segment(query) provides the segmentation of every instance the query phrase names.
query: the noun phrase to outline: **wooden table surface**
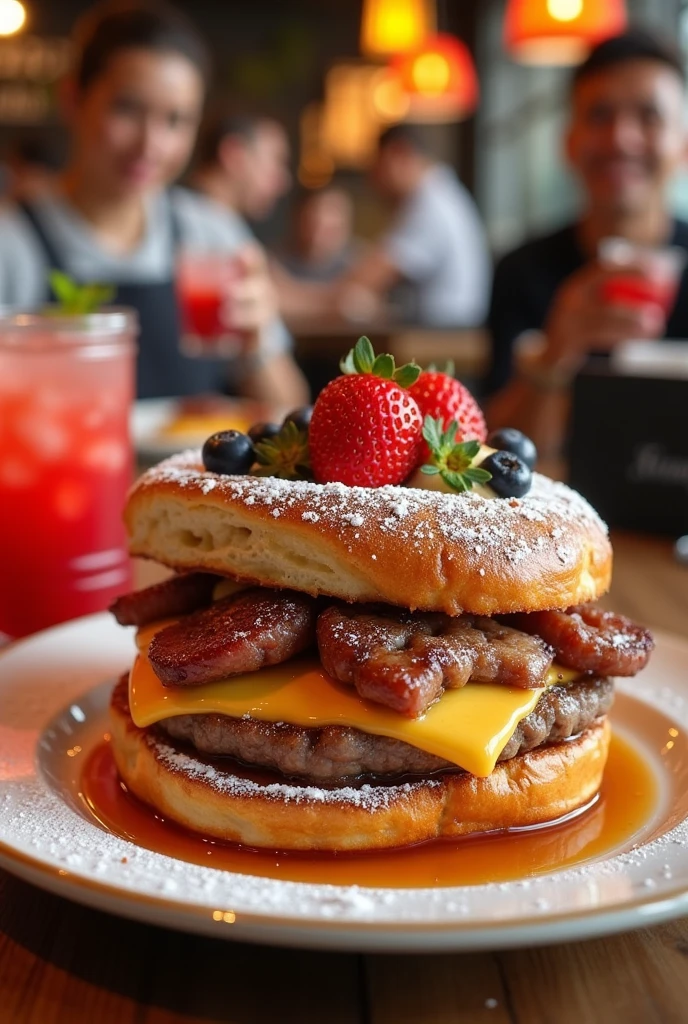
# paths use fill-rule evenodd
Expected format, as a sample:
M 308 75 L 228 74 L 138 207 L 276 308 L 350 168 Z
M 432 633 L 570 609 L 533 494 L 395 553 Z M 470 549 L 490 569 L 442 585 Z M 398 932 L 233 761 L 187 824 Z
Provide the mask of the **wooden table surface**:
M 255 947 L 186 935 L 134 923 L 89 910 L 43 892 L 0 872 L 0 1024 L 211 1024 L 216 1021 L 237 1024 L 545 1024 L 659 1024 L 688 1022 L 688 919 L 611 938 L 555 946 L 491 953 L 419 956 L 335 954 Z M 685 634 L 688 617 L 688 569 L 673 561 L 669 542 L 623 535 L 615 537 L 615 578 L 610 602 L 615 608 L 665 630 Z

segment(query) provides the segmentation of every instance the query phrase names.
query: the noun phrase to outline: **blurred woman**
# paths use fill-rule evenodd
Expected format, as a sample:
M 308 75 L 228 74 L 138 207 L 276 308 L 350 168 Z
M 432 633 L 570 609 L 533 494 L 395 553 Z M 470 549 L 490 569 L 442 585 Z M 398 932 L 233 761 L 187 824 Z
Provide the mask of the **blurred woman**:
M 76 29 L 76 65 L 64 92 L 64 110 L 71 135 L 71 156 L 54 192 L 32 202 L 10 206 L 0 216 L 0 304 L 33 307 L 51 299 L 47 277 L 51 268 L 61 269 L 79 282 L 103 281 L 116 286 L 116 303 L 136 308 L 140 319 L 138 397 L 181 395 L 228 387 L 284 407 L 305 401 L 305 384 L 289 353 L 289 337 L 275 314 L 275 303 L 262 252 L 223 208 L 193 193 L 170 186 L 182 172 L 191 155 L 202 110 L 209 69 L 206 46 L 182 14 L 163 4 L 137 5 L 107 4 L 93 8 Z M 242 331 L 245 343 L 242 355 L 227 366 L 215 360 L 188 358 L 181 353 L 174 276 L 175 252 L 183 248 L 236 255 L 239 271 L 229 295 L 231 324 Z

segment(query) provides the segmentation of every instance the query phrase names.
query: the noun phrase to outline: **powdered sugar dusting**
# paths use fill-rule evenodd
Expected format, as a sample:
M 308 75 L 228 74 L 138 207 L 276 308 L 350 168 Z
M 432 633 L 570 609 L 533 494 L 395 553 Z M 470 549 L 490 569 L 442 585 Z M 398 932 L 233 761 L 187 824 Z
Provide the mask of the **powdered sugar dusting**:
M 314 785 L 282 783 L 261 784 L 249 779 L 241 778 L 226 771 L 220 772 L 212 765 L 190 757 L 162 741 L 151 738 L 150 743 L 157 758 L 170 769 L 182 772 L 188 777 L 208 783 L 217 792 L 238 797 L 259 796 L 264 799 L 273 799 L 296 804 L 340 804 L 352 805 L 371 812 L 387 808 L 393 803 L 410 795 L 418 788 L 434 788 L 442 784 L 436 779 L 411 784 L 407 783 L 393 787 L 364 785 L 358 788 L 351 787 L 323 788 Z
M 501 557 L 516 566 L 545 547 L 546 540 L 541 531 L 523 533 L 523 522 L 544 525 L 556 558 L 566 567 L 577 558 L 576 546 L 565 541 L 570 532 L 606 533 L 606 526 L 585 499 L 567 486 L 534 473 L 532 490 L 522 499 L 486 498 L 474 491 L 454 494 L 392 486 L 377 488 L 348 487 L 340 483 L 320 484 L 304 481 L 287 481 L 273 477 L 219 476 L 204 471 L 197 451 L 186 451 L 167 460 L 145 473 L 144 483 L 171 483 L 183 489 L 203 489 L 212 482 L 215 493 L 248 506 L 267 506 L 275 518 L 287 513 L 296 501 L 308 503 L 308 511 L 300 515 L 302 519 L 357 539 L 356 530 L 368 525 L 419 549 L 436 536 L 427 524 L 424 513 L 431 511 L 442 541 L 461 544 L 478 555 L 497 549 Z M 409 517 L 417 517 L 409 527 Z

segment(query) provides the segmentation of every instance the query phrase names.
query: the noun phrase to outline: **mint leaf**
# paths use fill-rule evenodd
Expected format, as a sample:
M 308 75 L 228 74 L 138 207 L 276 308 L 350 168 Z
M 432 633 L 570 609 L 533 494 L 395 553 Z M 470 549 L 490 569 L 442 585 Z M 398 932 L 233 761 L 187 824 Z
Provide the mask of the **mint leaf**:
M 68 307 L 75 302 L 78 291 L 78 287 L 74 281 L 66 274 L 58 270 L 50 270 L 49 275 L 49 283 L 60 305 Z
M 114 298 L 115 290 L 113 286 L 97 283 L 78 285 L 69 275 L 54 269 L 49 272 L 49 282 L 58 302 L 59 313 L 66 315 L 83 315 L 95 312 L 104 304 L 110 302 Z

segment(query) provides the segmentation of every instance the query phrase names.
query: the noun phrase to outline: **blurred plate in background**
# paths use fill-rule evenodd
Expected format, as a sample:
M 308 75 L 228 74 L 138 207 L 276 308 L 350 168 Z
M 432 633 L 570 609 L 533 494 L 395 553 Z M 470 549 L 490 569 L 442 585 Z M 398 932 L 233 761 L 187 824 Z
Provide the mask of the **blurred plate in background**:
M 217 395 L 203 395 L 192 398 L 145 399 L 135 402 L 132 412 L 131 428 L 134 447 L 138 460 L 144 462 L 153 462 L 189 448 L 198 448 L 212 434 L 221 430 L 234 429 L 246 432 L 253 424 L 269 418 L 269 410 L 264 406 L 249 399 L 233 398 Z

